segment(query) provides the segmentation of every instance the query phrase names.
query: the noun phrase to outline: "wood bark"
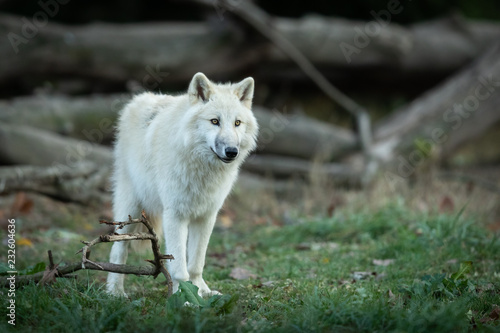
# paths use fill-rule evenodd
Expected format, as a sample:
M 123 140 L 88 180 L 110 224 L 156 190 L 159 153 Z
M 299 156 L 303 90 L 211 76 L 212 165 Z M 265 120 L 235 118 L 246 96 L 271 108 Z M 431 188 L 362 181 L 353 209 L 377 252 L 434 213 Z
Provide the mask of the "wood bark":
M 72 139 L 50 132 L 33 128 L 28 126 L 0 124 L 0 139 L 4 144 L 0 145 L 0 155 L 3 163 L 8 162 L 12 164 L 27 164 L 50 167 L 46 170 L 36 169 L 38 173 L 39 183 L 23 184 L 23 179 L 30 182 L 36 178 L 21 177 L 17 176 L 16 167 L 9 168 L 3 172 L 9 188 L 44 191 L 49 194 L 57 189 L 47 189 L 47 181 L 52 179 L 54 173 L 67 173 L 76 177 L 75 182 L 89 180 L 84 177 L 77 177 L 79 168 L 86 169 L 86 165 L 81 163 L 88 161 L 100 167 L 91 174 L 93 175 L 98 171 L 100 175 L 109 173 L 112 163 L 112 153 L 111 148 L 103 146 L 83 140 Z M 250 157 L 242 166 L 244 170 L 261 174 L 267 174 L 271 173 L 279 177 L 292 176 L 292 175 L 307 176 L 314 170 L 314 163 L 298 158 L 293 158 L 277 155 L 256 155 Z M 322 170 L 330 177 L 341 179 L 345 177 L 351 179 L 357 177 L 357 171 L 351 168 L 327 163 Z M 308 149 L 312 150 L 324 147 L 318 143 L 318 138 L 311 136 L 310 138 L 314 144 Z M 282 136 L 282 140 L 289 140 L 292 144 L 301 145 L 292 137 Z M 95 175 L 101 182 L 94 185 L 104 187 L 105 177 Z M 79 189 L 70 182 L 66 186 L 70 189 Z M 37 173 L 27 167 L 25 174 Z M 301 127 L 296 123 L 297 128 Z
M 29 191 L 41 193 L 64 201 L 70 201 L 85 204 L 100 204 L 110 200 L 110 194 L 107 190 L 108 179 L 111 169 L 104 167 L 99 168 L 96 164 L 86 161 L 72 166 L 64 165 L 57 165 L 48 167 L 42 166 L 25 165 L 5 167 L 0 167 L 0 194 L 21 191 Z
M 252 70 L 261 79 L 292 77 L 299 75 L 296 67 L 287 56 L 269 42 L 261 41 L 248 44 L 242 31 L 226 20 L 218 20 L 213 24 L 203 22 L 183 23 L 161 23 L 115 24 L 94 23 L 80 26 L 67 26 L 51 22 L 40 26 L 16 16 L 2 14 L 0 18 L 0 33 L 7 37 L 7 42 L 0 44 L 0 84 L 7 85 L 13 82 L 30 83 L 23 78 L 71 77 L 94 81 L 107 81 L 123 84 L 134 80 L 147 89 L 157 89 L 160 84 L 186 81 L 198 70 L 218 79 L 228 79 L 238 71 L 245 71 L 257 64 L 261 70 Z M 298 19 L 273 18 L 271 23 L 279 33 L 294 45 L 325 74 L 331 79 L 345 80 L 362 70 L 365 77 L 382 80 L 397 77 L 401 80 L 410 77 L 449 73 L 458 69 L 485 51 L 489 45 L 500 38 L 500 25 L 496 23 L 480 22 L 455 17 L 403 27 L 373 14 L 374 19 L 366 22 L 316 16 L 308 16 Z M 366 69 L 376 69 L 371 74 Z
M 319 175 L 324 177 L 324 179 L 332 180 L 337 183 L 343 183 L 357 186 L 361 183 L 361 179 L 364 171 L 362 165 L 355 165 L 335 163 L 322 163 L 321 161 L 313 162 L 301 159 L 281 156 L 277 155 L 252 155 L 247 160 L 243 166 L 244 170 L 276 178 L 287 178 L 291 176 L 297 176 L 308 179 L 312 176 Z
M 86 269 L 97 270 L 126 274 L 141 275 L 153 275 L 156 269 L 153 265 L 144 266 L 124 265 L 113 264 L 106 262 L 95 262 L 93 263 L 86 263 Z M 15 283 L 16 287 L 17 287 L 31 283 L 38 283 L 44 278 L 45 272 L 40 272 L 30 275 L 26 275 L 16 276 Z M 83 269 L 81 262 L 75 262 L 57 268 L 57 273 L 56 277 L 63 277 L 72 273 Z M 0 277 L 0 286 L 6 287 L 10 287 L 10 281 L 5 277 Z
M 32 127 L 23 125 L 16 125 L 0 123 L 0 164 L 20 164 L 33 165 L 52 166 L 56 167 L 61 166 L 72 167 L 83 161 L 88 160 L 93 162 L 102 167 L 111 167 L 112 163 L 112 154 L 110 149 L 92 142 L 70 138 Z
M 483 53 L 495 42 L 500 39 L 500 25 L 490 22 L 467 20 L 457 16 L 406 26 L 390 23 L 390 18 L 383 19 L 372 13 L 373 20 L 366 22 L 316 16 L 307 16 L 299 20 L 289 19 L 280 19 L 275 21 L 276 28 L 282 33 L 310 59 L 315 63 L 332 66 L 339 68 L 362 69 L 376 68 L 397 70 L 406 73 L 420 74 L 438 72 L 452 72 Z M 270 58 L 274 61 L 286 61 L 286 56 L 273 47 Z M 386 76 L 395 74 L 386 72 Z
M 114 234 L 101 235 L 90 242 L 82 241 L 85 246 L 76 253 L 82 253 L 82 259 L 80 262 L 72 263 L 60 267 L 54 264 L 51 250 L 48 251 L 49 259 L 49 267 L 43 272 L 39 272 L 34 274 L 17 276 L 13 279 L 10 277 L 0 277 L 0 286 L 11 288 L 13 284 L 17 287 L 32 282 L 43 284 L 55 281 L 55 277 L 68 277 L 69 274 L 82 269 L 88 269 L 125 274 L 144 275 L 149 275 L 155 278 L 161 273 L 165 276 L 168 289 L 167 298 L 172 295 L 172 279 L 164 264 L 164 260 L 175 260 L 174 256 L 167 254 L 161 254 L 157 235 L 143 211 L 140 219 L 132 219 L 129 215 L 129 221 L 113 222 L 102 220 L 99 223 L 117 226 L 119 229 L 126 225 L 141 223 L 148 229 L 148 233 Z M 105 262 L 94 262 L 89 259 L 91 247 L 97 244 L 105 242 L 126 241 L 132 240 L 138 241 L 147 240 L 151 242 L 154 259 L 145 261 L 151 262 L 152 266 L 137 266 L 122 264 L 116 264 Z
M 7 101 L 0 101 L 0 123 L 6 123 L 16 125 L 26 125 L 63 135 L 100 144 L 108 144 L 112 141 L 114 133 L 114 127 L 118 113 L 131 98 L 131 94 L 95 95 L 80 97 L 70 97 L 63 95 L 41 95 L 17 97 Z
M 335 160 L 342 156 L 347 152 L 353 151 L 359 147 L 359 141 L 352 132 L 343 128 L 322 122 L 303 115 L 285 115 L 276 110 L 271 111 L 267 109 L 259 107 L 254 107 L 253 111 L 258 121 L 260 128 L 257 152 L 265 154 L 274 154 L 299 158 L 310 160 L 319 155 L 325 160 Z
M 17 98 L 11 101 L 0 102 L 0 109 L 6 110 L 0 116 L 0 122 L 15 125 L 28 125 L 66 135 L 82 140 L 82 149 L 88 146 L 91 151 L 96 144 L 108 144 L 112 141 L 114 134 L 114 127 L 119 110 L 127 103 L 131 96 L 125 94 L 121 95 L 78 97 L 52 96 L 41 96 Z M 260 126 L 259 146 L 258 153 L 275 154 L 311 159 L 320 153 L 326 160 L 333 160 L 358 148 L 358 141 L 353 132 L 340 127 L 318 121 L 306 116 L 287 115 L 278 111 L 256 106 L 253 109 Z M 8 138 L 9 129 L 4 126 L 5 137 L 13 148 L 10 153 L 5 152 L 4 161 L 6 157 L 12 156 L 12 163 L 19 163 L 38 164 L 30 161 L 27 157 L 13 157 L 24 152 L 32 155 L 27 146 L 23 146 L 27 139 L 21 140 L 16 144 L 16 137 Z M 58 155 L 62 152 L 67 151 L 62 145 L 47 156 Z M 95 153 L 100 160 L 102 154 L 99 148 Z M 8 147 L 0 147 L 0 152 L 5 151 Z M 67 156 L 79 155 L 67 152 Z M 29 130 L 23 135 L 30 136 Z
M 465 69 L 454 75 L 438 86 L 432 89 L 406 106 L 399 109 L 376 126 L 374 131 L 376 142 L 373 148 L 374 155 L 388 165 L 391 169 L 402 177 L 408 177 L 420 165 L 427 159 L 434 159 L 443 160 L 464 143 L 480 135 L 500 120 L 500 113 L 497 108 L 500 103 L 500 44 L 496 44 L 487 53 Z

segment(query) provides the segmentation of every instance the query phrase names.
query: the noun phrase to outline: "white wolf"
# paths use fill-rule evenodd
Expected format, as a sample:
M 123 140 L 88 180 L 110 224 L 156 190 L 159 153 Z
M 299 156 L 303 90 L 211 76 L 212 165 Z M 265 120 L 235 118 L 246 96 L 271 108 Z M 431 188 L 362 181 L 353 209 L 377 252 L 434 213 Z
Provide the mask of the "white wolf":
M 200 296 L 207 296 L 219 293 L 209 289 L 202 276 L 208 242 L 213 229 L 217 214 L 237 177 L 239 167 L 247 156 L 256 146 L 258 124 L 251 110 L 255 81 L 249 77 L 236 84 L 216 84 L 208 80 L 204 74 L 198 72 L 192 79 L 186 95 L 174 96 L 144 93 L 135 97 L 124 109 L 119 119 L 115 151 L 113 211 L 115 221 L 126 221 L 129 215 L 138 217 L 144 208 L 159 235 L 163 234 L 166 247 L 164 252 L 173 255 L 175 259 L 166 264 L 173 281 L 173 292 L 177 292 L 179 281 L 189 280 L 198 287 Z M 110 255 L 110 263 L 125 264 L 128 252 L 128 243 L 114 242 Z M 113 294 L 125 295 L 123 286 L 124 278 L 123 274 L 109 273 L 107 281 L 107 291 Z M 129 232 L 133 229 L 125 229 L 116 232 Z

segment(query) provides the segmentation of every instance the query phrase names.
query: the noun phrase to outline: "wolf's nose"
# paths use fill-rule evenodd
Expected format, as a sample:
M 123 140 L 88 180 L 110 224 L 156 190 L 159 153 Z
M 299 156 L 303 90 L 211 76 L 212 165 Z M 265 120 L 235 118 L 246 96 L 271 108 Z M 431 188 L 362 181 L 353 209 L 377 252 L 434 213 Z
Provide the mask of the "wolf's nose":
M 225 154 L 227 158 L 235 158 L 238 154 L 238 149 L 235 147 L 229 147 L 225 149 Z

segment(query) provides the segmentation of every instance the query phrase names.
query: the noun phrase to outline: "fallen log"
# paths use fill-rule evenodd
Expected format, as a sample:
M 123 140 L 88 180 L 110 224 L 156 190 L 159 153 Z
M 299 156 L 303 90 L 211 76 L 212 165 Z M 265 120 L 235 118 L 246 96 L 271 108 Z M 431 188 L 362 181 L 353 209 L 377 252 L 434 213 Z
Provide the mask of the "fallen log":
M 280 19 L 274 21 L 276 28 L 283 34 L 313 62 L 324 66 L 354 70 L 375 68 L 388 70 L 392 69 L 391 73 L 383 72 L 386 78 L 396 74 L 396 69 L 400 74 L 429 75 L 436 73 L 450 73 L 458 69 L 486 51 L 492 44 L 500 39 L 500 25 L 493 22 L 467 20 L 459 16 L 455 16 L 406 26 L 391 23 L 391 15 L 381 18 L 379 13 L 372 12 L 373 20 L 366 22 L 310 15 L 298 20 L 292 19 Z M 272 47 L 270 55 L 272 61 L 286 62 L 287 56 L 277 49 Z
M 63 95 L 42 95 L 38 95 L 18 97 L 7 101 L 0 101 L 0 123 L 6 123 L 16 125 L 26 125 L 49 131 L 74 138 L 100 144 L 109 144 L 113 140 L 115 123 L 119 112 L 132 96 L 128 94 L 100 95 L 93 95 L 82 97 L 70 97 Z
M 252 58 L 253 51 L 234 59 L 234 43 L 224 41 L 233 37 L 228 31 L 213 34 L 208 24 L 200 23 L 160 23 L 116 24 L 94 23 L 82 26 L 68 26 L 51 22 L 41 25 L 31 22 L 26 18 L 10 15 L 0 15 L 0 31 L 9 41 L 0 45 L 0 54 L 4 61 L 0 65 L 0 82 L 4 83 L 24 73 L 29 73 L 31 78 L 35 75 L 55 77 L 59 75 L 96 80 L 125 83 L 134 78 L 146 89 L 156 89 L 166 78 L 170 81 L 186 80 L 196 72 L 202 70 L 210 76 L 215 73 L 231 73 Z
M 263 175 L 270 176 L 274 178 L 287 178 L 296 176 L 308 179 L 313 176 L 321 175 L 326 180 L 330 180 L 337 183 L 342 183 L 356 186 L 360 186 L 364 170 L 362 165 L 353 165 L 334 163 L 330 163 L 312 162 L 301 159 L 272 155 L 251 155 L 243 165 L 244 170 Z
M 57 77 L 112 83 L 124 88 L 132 79 L 146 89 L 154 90 L 167 83 L 171 84 L 188 81 L 197 70 L 217 79 L 229 79 L 236 72 L 245 72 L 251 68 L 256 79 L 262 80 L 304 77 L 286 55 L 270 43 L 262 40 L 249 45 L 241 35 L 242 31 L 226 20 L 218 20 L 216 25 L 204 22 L 119 24 L 94 23 L 80 26 L 68 26 L 51 22 L 41 25 L 34 20 L 17 16 L 2 14 L 0 18 L 0 33 L 7 37 L 7 42 L 0 45 L 0 86 L 12 87 L 13 83 L 33 88 L 33 78 L 49 78 L 53 82 Z M 457 17 L 403 27 L 395 24 L 375 13 L 373 21 L 365 22 L 317 16 L 307 16 L 300 19 L 273 18 L 271 23 L 275 29 L 294 45 L 330 79 L 347 80 L 351 77 L 359 78 L 360 69 L 364 78 L 371 74 L 372 79 L 385 80 L 395 79 L 402 83 L 412 76 L 446 75 L 460 68 L 485 51 L 489 45 L 500 38 L 500 24 L 466 20 Z
M 380 121 L 374 131 L 376 141 L 373 147 L 373 154 L 387 166 L 394 173 L 400 177 L 406 178 L 413 174 L 416 168 L 427 160 L 442 161 L 452 154 L 460 146 L 485 132 L 489 128 L 500 121 L 500 113 L 497 108 L 500 103 L 500 44 L 496 44 L 483 56 L 468 67 L 407 105 L 397 110 L 387 118 Z
M 56 198 L 65 201 L 77 202 L 86 205 L 106 202 L 110 200 L 110 196 L 105 185 L 108 183 L 110 168 L 103 167 L 99 168 L 93 163 L 85 161 L 72 166 L 63 165 L 59 165 L 47 167 L 42 166 L 22 165 L 7 167 L 0 167 L 0 194 L 22 191 L 27 191 L 36 192 Z
M 113 140 L 114 132 L 114 126 L 119 111 L 132 96 L 124 95 L 94 95 L 86 97 L 46 96 L 23 97 L 0 102 L 0 106 L 5 112 L 0 113 L 0 122 L 7 124 L 29 125 L 75 138 L 85 140 L 86 144 L 108 144 Z M 334 160 L 348 152 L 352 152 L 358 148 L 359 144 L 353 132 L 340 127 L 318 121 L 306 116 L 287 115 L 278 111 L 256 106 L 253 111 L 260 125 L 259 145 L 258 153 L 277 154 L 307 159 L 311 159 L 320 154 L 327 160 Z M 19 143 L 14 142 L 15 138 L 6 138 L 18 152 L 23 141 Z M 26 158 L 13 158 L 12 163 L 25 163 L 32 164 Z M 63 152 L 65 148 L 61 147 Z
M 0 164 L 16 164 L 50 166 L 61 166 L 73 167 L 83 161 L 88 160 L 93 162 L 102 167 L 110 167 L 112 164 L 112 154 L 110 149 L 92 142 L 65 137 L 29 126 L 0 123 Z
M 52 166 L 55 172 L 63 173 L 67 170 L 78 166 L 83 162 L 87 161 L 99 166 L 99 170 L 103 169 L 109 170 L 112 164 L 112 152 L 110 148 L 83 140 L 72 139 L 46 131 L 26 126 L 0 124 L 0 139 L 4 144 L 0 146 L 0 163 L 19 164 L 28 164 L 38 166 Z M 279 177 L 287 177 L 295 175 L 307 176 L 314 170 L 320 170 L 333 179 L 344 181 L 346 177 L 349 182 L 356 183 L 355 178 L 359 177 L 360 171 L 350 166 L 344 166 L 333 164 L 326 164 L 320 168 L 314 168 L 315 163 L 309 162 L 305 160 L 277 155 L 252 155 L 242 166 L 243 170 L 263 174 L 272 174 Z M 47 170 L 49 180 L 52 172 Z M 105 177 L 100 177 L 101 181 L 105 182 Z M 15 168 L 6 173 L 15 172 Z M 12 182 L 17 178 L 12 175 Z M 291 140 L 291 145 L 296 141 Z M 100 184 L 101 188 L 106 185 Z
M 276 110 L 270 111 L 266 109 L 258 107 L 254 107 L 254 113 L 260 125 L 257 153 L 273 154 L 301 158 L 310 160 L 319 155 L 325 160 L 329 161 L 337 159 L 349 152 L 356 150 L 359 146 L 359 141 L 352 132 L 343 128 L 322 122 L 303 115 L 286 115 L 281 113 Z

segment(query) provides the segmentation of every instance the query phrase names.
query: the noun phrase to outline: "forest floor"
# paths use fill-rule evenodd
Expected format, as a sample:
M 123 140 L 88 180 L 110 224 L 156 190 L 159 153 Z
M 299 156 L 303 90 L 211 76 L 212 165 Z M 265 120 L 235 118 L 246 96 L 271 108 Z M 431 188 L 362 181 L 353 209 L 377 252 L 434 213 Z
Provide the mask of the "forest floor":
M 15 326 L 10 325 L 5 313 L 10 297 L 7 289 L 0 289 L 3 312 L 0 331 L 106 332 L 121 331 L 138 332 L 156 330 L 171 332 L 432 332 L 500 332 L 500 242 L 498 221 L 488 213 L 498 208 L 498 198 L 488 195 L 489 201 L 479 194 L 480 190 L 461 185 L 437 192 L 433 185 L 390 194 L 379 190 L 369 193 L 337 191 L 335 195 L 308 189 L 299 204 L 284 203 L 274 196 L 253 198 L 237 189 L 221 213 L 208 249 L 205 278 L 210 287 L 224 293 L 207 300 L 191 299 L 191 306 L 181 306 L 193 290 L 192 285 L 184 284 L 184 292 L 167 300 L 163 278 L 129 276 L 126 280 L 127 299 L 108 296 L 104 290 L 106 273 L 79 270 L 77 279 L 58 279 L 55 283 L 42 286 L 33 284 L 15 289 Z M 20 212 L 28 213 L 16 218 L 16 269 L 22 270 L 47 260 L 47 250 L 53 250 L 55 262 L 61 265 L 79 260 L 80 240 L 90 240 L 109 230 L 87 216 L 76 214 L 71 204 L 64 204 L 65 215 L 54 206 L 51 215 L 36 208 L 32 194 L 23 199 L 17 195 L 11 204 Z M 92 259 L 100 261 L 107 260 L 110 244 L 100 244 L 93 248 Z M 140 264 L 147 255 L 130 254 L 129 264 Z M 4 240 L 1 255 L 2 263 L 7 261 L 7 246 Z M 6 230 L 2 228 L 1 239 L 7 240 Z M 48 210 L 49 201 L 42 206 Z

